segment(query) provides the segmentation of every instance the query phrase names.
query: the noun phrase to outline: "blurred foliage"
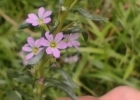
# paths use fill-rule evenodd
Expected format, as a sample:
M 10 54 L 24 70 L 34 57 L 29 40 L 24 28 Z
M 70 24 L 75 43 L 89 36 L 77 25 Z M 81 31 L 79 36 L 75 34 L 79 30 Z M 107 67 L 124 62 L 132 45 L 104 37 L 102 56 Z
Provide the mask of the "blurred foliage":
M 140 61 L 139 63 L 140 55 L 140 30 L 139 26 L 140 22 L 140 0 L 81 0 L 78 5 L 83 8 L 88 10 L 92 14 L 103 16 L 109 19 L 107 22 L 101 21 L 99 22 L 86 19 L 78 13 L 71 12 L 68 16 L 67 21 L 77 20 L 78 24 L 82 26 L 87 31 L 89 36 L 87 42 L 85 42 L 81 34 L 80 36 L 81 48 L 77 51 L 73 51 L 72 49 L 67 52 L 67 55 L 70 53 L 74 53 L 79 55 L 79 61 L 74 64 L 70 64 L 64 63 L 65 54 L 59 60 L 61 65 L 72 77 L 75 82 L 79 87 L 75 91 L 77 95 L 94 95 L 99 96 L 105 93 L 113 88 L 117 86 L 124 85 L 131 86 L 135 88 L 140 89 Z M 28 13 L 35 12 L 38 8 L 38 7 L 42 6 L 53 11 L 53 20 L 51 24 L 53 25 L 57 18 L 58 10 L 59 6 L 57 0 L 1 0 L 0 5 L 0 100 L 7 100 L 7 94 L 15 90 L 13 89 L 17 87 L 12 87 L 11 82 L 6 74 L 7 69 L 15 69 L 21 71 L 23 68 L 22 60 L 19 55 L 22 46 L 26 41 L 26 37 L 30 35 L 36 38 L 41 35 L 39 27 L 36 29 L 31 27 L 28 29 L 22 30 L 18 30 L 19 24 L 27 18 Z M 65 96 L 66 94 L 58 90 L 54 90 L 54 88 L 50 88 L 46 93 L 49 99 Z M 24 91 L 29 91 L 29 94 L 31 93 L 30 89 L 30 85 L 25 85 L 18 83 L 13 80 L 14 83 L 19 84 Z M 16 91 L 11 93 L 15 95 Z

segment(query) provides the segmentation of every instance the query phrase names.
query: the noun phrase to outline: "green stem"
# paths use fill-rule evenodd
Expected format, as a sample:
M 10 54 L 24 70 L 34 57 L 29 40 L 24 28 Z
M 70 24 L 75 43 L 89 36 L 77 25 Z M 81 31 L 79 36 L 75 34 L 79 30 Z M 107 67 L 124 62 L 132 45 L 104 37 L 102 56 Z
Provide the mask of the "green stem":
M 99 97 L 98 96 L 98 95 L 93 91 L 86 86 L 78 80 L 75 80 L 76 83 L 87 91 L 92 95 L 95 96 Z
M 74 6 L 78 1 L 79 0 L 73 0 L 75 1 L 71 4 L 69 9 L 72 9 Z
M 67 7 L 69 8 L 65 11 L 60 11 L 60 13 L 58 17 L 59 23 L 59 24 L 57 28 L 54 32 L 54 36 L 55 35 L 59 32 L 60 32 L 63 26 L 64 22 L 67 17 L 69 13 L 71 8 L 79 1 L 77 0 L 73 0 L 75 1 L 69 0 L 65 0 L 64 5 L 64 7 L 68 8 Z
M 75 22 L 74 20 L 73 22 L 69 24 L 62 28 L 62 31 L 64 31 L 71 27 L 71 25 L 72 27 Z
M 45 31 L 48 31 L 50 29 L 44 24 L 40 25 L 43 27 Z
M 36 78 L 38 79 L 45 78 L 44 72 L 45 68 L 45 65 L 48 64 L 48 57 L 47 59 L 46 55 L 44 55 L 41 62 L 40 63 L 38 67 L 37 65 L 38 69 L 37 67 L 38 71 L 37 69 L 37 74 Z M 35 100 L 44 100 L 43 95 L 42 93 L 45 87 L 43 83 L 39 83 L 37 79 L 36 86 L 36 91 L 35 96 Z M 47 63 L 46 64 L 46 62 L 47 62 Z
M 63 25 L 66 18 L 69 13 L 69 10 L 68 10 L 64 12 L 61 12 L 61 14 L 59 14 L 59 24 L 57 28 L 54 32 L 54 34 L 56 34 L 61 31 Z

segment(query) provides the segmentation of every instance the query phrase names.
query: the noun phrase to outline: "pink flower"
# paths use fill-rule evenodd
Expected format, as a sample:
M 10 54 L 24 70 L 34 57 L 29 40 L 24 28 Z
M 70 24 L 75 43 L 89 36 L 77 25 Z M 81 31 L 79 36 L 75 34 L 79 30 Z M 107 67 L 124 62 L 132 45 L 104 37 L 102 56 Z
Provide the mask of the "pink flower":
M 44 80 L 44 78 L 40 78 L 39 80 L 38 78 L 38 83 L 41 84 L 43 84 Z
M 72 63 L 76 63 L 78 60 L 79 59 L 77 55 L 73 55 L 75 56 L 66 57 L 64 60 L 64 62 L 72 64 Z
M 38 10 L 38 17 L 36 14 L 32 13 L 28 14 L 28 19 L 27 17 L 26 22 L 32 24 L 33 26 L 37 26 L 45 23 L 46 24 L 50 22 L 51 20 L 51 18 L 49 16 L 51 15 L 52 11 L 44 11 L 46 10 L 42 7 L 41 6 Z
M 70 34 L 64 35 L 64 39 L 66 42 L 68 47 L 72 47 L 73 46 L 77 48 L 78 48 L 79 45 L 80 47 L 80 43 L 77 41 L 78 37 L 78 33 L 74 33 L 76 34 Z
M 68 46 L 67 45 L 64 41 L 62 41 L 63 36 L 62 32 L 58 33 L 55 37 L 54 39 L 52 34 L 49 35 L 49 32 L 46 32 L 45 35 L 46 39 L 44 38 L 42 38 L 41 42 L 42 46 L 46 46 L 47 48 L 46 49 L 46 53 L 49 54 L 53 54 L 53 56 L 57 58 L 60 57 L 60 53 L 59 49 L 64 49 Z
M 27 59 L 25 60 L 28 60 L 32 58 L 33 56 L 38 54 L 43 48 L 42 46 L 41 48 L 40 40 L 41 39 L 39 39 L 35 41 L 34 40 L 32 37 L 28 37 L 27 40 L 28 44 L 25 44 L 22 48 L 23 51 L 28 53 L 25 58 Z
M 21 50 L 19 54 L 20 58 L 21 57 L 23 65 L 26 66 L 28 64 L 28 60 L 25 59 L 25 53 Z

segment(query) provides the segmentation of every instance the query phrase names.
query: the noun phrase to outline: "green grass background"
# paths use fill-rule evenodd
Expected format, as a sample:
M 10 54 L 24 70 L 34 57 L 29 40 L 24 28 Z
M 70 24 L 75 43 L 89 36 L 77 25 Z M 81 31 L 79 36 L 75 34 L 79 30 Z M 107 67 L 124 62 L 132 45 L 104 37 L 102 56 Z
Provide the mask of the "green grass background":
M 92 21 L 81 16 L 77 14 L 70 13 L 69 16 L 65 22 L 70 21 L 77 19 L 79 24 L 81 24 L 88 33 L 89 37 L 87 42 L 85 42 L 81 34 L 79 39 L 81 46 L 78 52 L 79 56 L 79 61 L 74 64 L 69 64 L 63 63 L 64 55 L 62 55 L 60 62 L 63 68 L 71 75 L 73 79 L 80 88 L 74 90 L 77 95 L 93 95 L 100 96 L 109 91 L 115 87 L 122 85 L 126 85 L 131 86 L 135 88 L 140 89 L 140 31 L 140 0 L 80 0 L 82 1 L 77 5 L 86 9 L 93 14 L 98 14 L 109 19 L 107 22 L 101 21 Z M 0 100 L 7 100 L 7 92 L 9 89 L 13 89 L 11 83 L 8 79 L 6 73 L 6 69 L 13 69 L 21 71 L 23 67 L 22 63 L 22 59 L 19 57 L 19 53 L 23 44 L 25 43 L 28 36 L 32 36 L 37 39 L 41 34 L 40 29 L 36 28 L 30 28 L 22 30 L 19 30 L 18 27 L 27 17 L 28 13 L 37 12 L 37 9 L 42 6 L 48 9 L 53 11 L 53 20 L 51 24 L 52 26 L 57 19 L 58 15 L 58 0 L 1 0 L 0 3 Z M 65 93 L 59 90 L 55 91 L 52 87 L 46 94 L 50 100 L 56 98 L 61 97 L 67 95 Z M 29 87 L 31 86 L 20 84 L 19 86 L 29 93 L 29 94 L 33 92 Z M 66 54 L 77 53 L 77 50 L 72 50 Z

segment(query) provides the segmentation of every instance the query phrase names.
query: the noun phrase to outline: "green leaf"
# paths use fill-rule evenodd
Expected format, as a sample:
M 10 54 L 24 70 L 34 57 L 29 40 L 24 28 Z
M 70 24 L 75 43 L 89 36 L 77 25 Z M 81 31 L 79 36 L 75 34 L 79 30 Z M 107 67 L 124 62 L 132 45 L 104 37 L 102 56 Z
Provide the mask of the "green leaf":
M 50 33 L 53 33 L 56 29 L 59 24 L 59 21 L 56 21 L 53 27 L 51 28 Z
M 64 81 L 63 82 L 68 85 L 72 88 L 77 88 L 78 87 L 74 82 L 68 73 L 62 69 L 56 67 L 54 68 L 53 69 L 53 70 L 61 75 L 64 79 Z
M 63 0 L 59 0 L 60 7 L 61 6 L 65 3 L 64 2 Z
M 26 93 L 18 87 L 14 87 L 16 90 L 17 91 L 25 98 L 27 99 L 25 100 L 33 100 L 33 96 L 32 98 L 29 94 L 30 93 Z
M 65 31 L 64 30 L 64 34 L 75 33 L 79 33 L 81 31 L 79 26 L 74 26 L 76 27 L 72 27 Z
M 22 100 L 17 94 L 16 92 L 12 90 L 8 90 L 7 93 L 7 100 Z
M 77 98 L 71 87 L 67 84 L 59 80 L 55 79 L 48 79 L 46 85 L 47 83 L 47 87 L 54 87 L 58 88 L 62 90 L 69 95 L 72 99 L 73 100 L 77 100 Z
M 124 74 L 123 79 L 125 80 L 129 77 L 133 70 L 134 68 L 135 58 L 134 55 L 130 61 L 129 65 L 126 70 Z
M 107 18 L 101 17 L 102 16 L 92 14 L 85 10 L 86 9 L 81 8 L 77 8 L 76 10 L 85 17 L 92 20 L 96 21 L 105 20 L 109 20 Z
M 23 67 L 22 71 L 30 70 L 32 67 L 31 65 L 25 65 L 27 66 Z
M 82 28 L 78 26 L 74 26 L 76 27 L 72 27 L 67 30 L 68 31 L 64 31 L 64 34 L 75 33 L 82 33 L 82 35 L 85 41 L 89 40 L 88 39 L 88 34 L 85 29 Z
M 20 82 L 26 84 L 31 84 L 35 82 L 28 76 L 21 76 L 17 78 L 13 78 L 15 81 Z
M 85 29 L 81 29 L 82 35 L 85 41 L 89 40 L 88 39 L 88 34 Z
M 16 71 L 12 69 L 10 69 L 5 72 L 7 72 L 7 76 L 12 79 L 13 78 L 20 76 L 18 75 L 20 74 Z
M 64 27 L 63 27 L 61 31 L 69 30 L 67 29 L 71 27 L 72 27 L 76 21 L 74 21 L 70 23 Z
M 44 54 L 45 52 L 45 50 L 41 50 L 43 51 L 39 51 L 41 52 L 39 53 L 29 60 L 28 60 L 27 64 L 32 65 L 38 63 Z
M 31 26 L 31 24 L 27 23 L 25 21 L 21 23 L 18 29 L 23 29 L 27 28 Z
M 6 80 L 0 80 L 0 85 L 4 85 L 8 83 L 7 82 Z

